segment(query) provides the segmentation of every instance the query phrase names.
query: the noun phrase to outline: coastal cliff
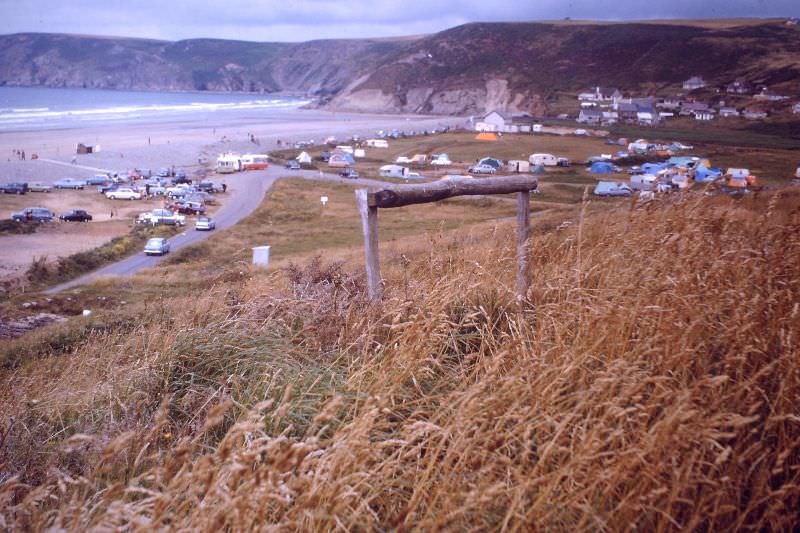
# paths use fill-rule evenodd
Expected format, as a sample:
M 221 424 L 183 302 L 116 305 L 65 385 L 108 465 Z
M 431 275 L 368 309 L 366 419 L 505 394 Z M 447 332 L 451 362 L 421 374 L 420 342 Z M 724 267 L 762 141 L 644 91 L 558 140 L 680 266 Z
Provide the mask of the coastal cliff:
M 146 90 L 176 90 L 302 93 L 317 99 L 317 106 L 339 110 L 453 114 L 474 114 L 489 110 L 543 112 L 563 93 L 572 93 L 601 84 L 629 91 L 653 91 L 677 86 L 690 75 L 701 75 L 712 84 L 723 84 L 738 78 L 795 93 L 800 87 L 800 31 L 779 21 L 743 22 L 739 25 L 628 23 L 624 24 L 472 23 L 428 36 L 388 39 L 356 39 L 279 43 L 200 39 L 173 42 L 143 39 L 46 34 L 20 34 L 0 36 L 0 85 Z

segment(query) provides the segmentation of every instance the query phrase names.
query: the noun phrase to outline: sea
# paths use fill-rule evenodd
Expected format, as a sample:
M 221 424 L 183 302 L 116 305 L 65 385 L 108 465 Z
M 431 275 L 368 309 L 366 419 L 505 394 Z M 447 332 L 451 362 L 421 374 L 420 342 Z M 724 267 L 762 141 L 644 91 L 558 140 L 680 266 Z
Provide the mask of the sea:
M 157 92 L 25 87 L 0 87 L 0 131 L 27 131 L 45 129 L 63 129 L 102 124 L 154 123 L 196 118 L 202 113 L 212 113 L 222 118 L 229 114 L 260 110 L 297 108 L 310 102 L 301 98 L 258 94 L 203 92 Z

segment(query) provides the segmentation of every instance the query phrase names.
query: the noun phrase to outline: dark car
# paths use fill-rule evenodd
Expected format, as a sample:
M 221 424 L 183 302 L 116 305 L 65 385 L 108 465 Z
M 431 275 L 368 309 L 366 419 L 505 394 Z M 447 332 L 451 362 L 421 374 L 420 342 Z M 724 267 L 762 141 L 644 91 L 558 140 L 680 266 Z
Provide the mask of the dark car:
M 300 164 L 297 160 L 292 159 L 288 161 L 287 161 L 285 169 L 296 170 L 300 170 L 301 166 Z
M 213 193 L 216 191 L 214 183 L 210 182 L 201 182 L 195 186 L 198 191 L 209 193 Z
M 63 221 L 78 222 L 87 222 L 92 220 L 92 216 L 84 210 L 80 209 L 75 209 L 71 211 L 60 216 L 59 219 Z
M 19 222 L 50 222 L 53 218 L 53 214 L 49 209 L 40 207 L 33 207 L 31 208 L 25 208 L 23 211 L 12 214 L 12 220 Z
M 176 206 L 178 212 L 182 214 L 195 215 L 200 215 L 204 214 L 206 210 L 205 206 L 197 202 L 188 201 L 180 204 Z
M 357 179 L 360 177 L 359 176 L 358 172 L 354 169 L 348 167 L 344 169 L 340 172 L 340 176 L 351 179 Z
M 16 195 L 26 194 L 28 191 L 28 187 L 27 183 L 22 183 L 17 182 L 13 183 L 8 183 L 0 186 L 3 193 L 8 194 L 18 194 Z
M 99 193 L 104 194 L 108 192 L 113 191 L 119 188 L 119 185 L 115 183 L 109 183 L 107 184 L 98 186 L 97 189 Z
M 104 185 L 108 184 L 112 182 L 112 180 L 109 176 L 105 175 L 96 175 L 91 177 L 86 180 L 86 184 L 91 186 Z

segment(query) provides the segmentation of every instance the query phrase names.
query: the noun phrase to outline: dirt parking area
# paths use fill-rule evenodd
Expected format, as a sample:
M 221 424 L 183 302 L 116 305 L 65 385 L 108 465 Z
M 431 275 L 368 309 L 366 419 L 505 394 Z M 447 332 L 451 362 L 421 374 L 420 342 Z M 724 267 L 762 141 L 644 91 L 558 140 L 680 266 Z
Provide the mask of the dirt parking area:
M 128 220 L 119 219 L 112 221 L 89 223 L 62 223 L 44 224 L 35 234 L 0 236 L 0 278 L 11 277 L 26 269 L 35 258 L 46 257 L 51 260 L 97 247 L 116 237 L 126 234 L 130 229 L 132 222 Z
M 113 218 L 133 219 L 141 212 L 150 210 L 163 205 L 163 199 L 154 199 L 133 201 L 117 200 L 109 200 L 104 195 L 97 192 L 95 186 L 82 190 L 54 190 L 49 193 L 30 192 L 24 195 L 12 195 L 0 194 L 0 218 L 6 219 L 11 217 L 12 213 L 19 211 L 27 207 L 44 207 L 49 209 L 58 216 L 73 209 L 84 209 L 93 216 L 93 222 L 107 221 Z

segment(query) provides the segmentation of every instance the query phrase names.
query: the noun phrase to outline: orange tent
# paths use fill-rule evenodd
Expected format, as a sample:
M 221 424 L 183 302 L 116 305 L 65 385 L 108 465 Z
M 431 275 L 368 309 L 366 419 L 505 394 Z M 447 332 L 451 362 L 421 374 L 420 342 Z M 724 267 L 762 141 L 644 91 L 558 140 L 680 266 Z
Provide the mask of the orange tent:
M 476 140 L 489 141 L 495 141 L 497 140 L 497 136 L 495 133 L 491 132 L 483 132 L 478 134 L 475 138 Z

